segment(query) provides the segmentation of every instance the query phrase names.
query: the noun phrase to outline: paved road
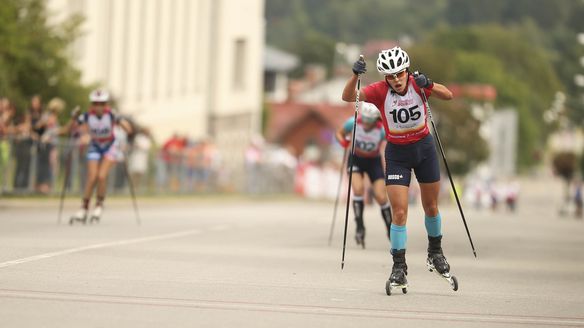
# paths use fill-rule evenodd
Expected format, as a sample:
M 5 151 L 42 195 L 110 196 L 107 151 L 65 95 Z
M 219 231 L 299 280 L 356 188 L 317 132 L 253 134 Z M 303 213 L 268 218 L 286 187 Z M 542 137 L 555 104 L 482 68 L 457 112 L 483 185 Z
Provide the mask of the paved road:
M 410 287 L 408 294 L 385 295 L 384 285 L 390 270 L 390 256 L 377 207 L 366 207 L 367 250 L 357 248 L 350 234 L 345 271 L 340 270 L 342 227 L 340 214 L 333 247 L 326 246 L 332 203 L 294 200 L 189 199 L 141 201 L 142 226 L 135 225 L 131 204 L 126 200 L 111 200 L 102 224 L 91 226 L 57 226 L 55 201 L 0 201 L 0 327 L 357 327 L 389 327 L 395 323 L 405 327 L 467 327 L 584 326 L 584 222 L 557 218 L 555 207 L 547 197 L 551 187 L 539 184 L 539 188 L 523 187 L 524 195 L 518 214 L 466 211 L 480 259 L 474 260 L 455 206 L 443 206 L 445 252 L 460 282 L 460 291 L 453 292 L 445 281 L 425 270 L 425 234 L 420 208 L 410 209 L 408 262 Z M 67 212 L 75 210 L 72 203 Z

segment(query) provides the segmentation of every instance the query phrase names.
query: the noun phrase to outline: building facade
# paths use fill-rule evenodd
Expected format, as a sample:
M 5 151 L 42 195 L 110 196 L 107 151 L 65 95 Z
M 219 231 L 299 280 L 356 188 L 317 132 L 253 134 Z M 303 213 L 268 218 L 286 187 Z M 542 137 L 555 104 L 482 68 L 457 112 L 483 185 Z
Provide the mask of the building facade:
M 81 72 L 84 83 L 97 84 L 111 91 L 121 112 L 132 116 L 140 123 L 149 127 L 157 140 L 162 141 L 176 132 L 194 138 L 211 137 L 224 152 L 226 162 L 241 163 L 243 150 L 252 134 L 259 133 L 262 102 L 262 56 L 264 45 L 264 0 L 47 0 L 50 21 L 57 22 L 73 14 L 81 14 L 85 19 L 82 25 L 82 35 L 71 48 L 71 55 Z

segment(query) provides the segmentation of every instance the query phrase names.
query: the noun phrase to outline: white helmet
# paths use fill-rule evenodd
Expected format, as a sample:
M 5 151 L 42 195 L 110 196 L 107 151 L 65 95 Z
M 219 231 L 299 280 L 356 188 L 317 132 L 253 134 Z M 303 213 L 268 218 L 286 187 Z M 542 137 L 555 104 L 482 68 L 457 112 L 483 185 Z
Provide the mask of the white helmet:
M 360 110 L 361 118 L 366 122 L 375 122 L 380 117 L 380 113 L 378 109 L 374 104 L 366 102 L 361 102 Z
M 92 91 L 89 96 L 90 102 L 93 102 L 104 103 L 109 101 L 109 93 L 105 90 L 99 89 L 95 89 L 97 90 Z
M 385 75 L 391 74 L 395 74 L 405 69 L 409 68 L 410 62 L 408 54 L 403 50 L 397 46 L 390 49 L 381 51 L 378 56 L 377 65 L 377 70 L 381 73 Z

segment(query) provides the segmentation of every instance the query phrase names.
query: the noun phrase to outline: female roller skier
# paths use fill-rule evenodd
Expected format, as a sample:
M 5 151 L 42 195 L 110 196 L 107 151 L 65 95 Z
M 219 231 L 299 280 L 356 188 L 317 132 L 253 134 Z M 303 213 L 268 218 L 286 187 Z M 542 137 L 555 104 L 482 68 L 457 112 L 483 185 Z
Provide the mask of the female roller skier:
M 359 99 L 375 104 L 380 110 L 388 143 L 385 148 L 386 170 L 385 182 L 393 214 L 393 220 L 390 230 L 393 264 L 392 271 L 385 288 L 390 295 L 391 288 L 402 288 L 405 293 L 407 285 L 406 245 L 407 237 L 406 226 L 408 210 L 408 193 L 412 168 L 420 185 L 421 199 L 425 215 L 425 225 L 429 239 L 427 263 L 429 269 L 434 270 L 448 278 L 450 267 L 443 253 L 441 245 L 442 236 L 441 225 L 441 217 L 438 207 L 438 197 L 440 186 L 440 177 L 439 164 L 435 148 L 433 136 L 429 133 L 426 104 L 421 96 L 423 91 L 427 97 L 432 95 L 440 99 L 449 100 L 453 98 L 452 93 L 443 85 L 434 82 L 423 74 L 413 74 L 409 71 L 410 61 L 408 54 L 399 47 L 380 51 L 377 61 L 377 70 L 384 75 L 384 79 L 364 87 L 360 92 Z M 348 81 L 343 91 L 343 100 L 352 102 L 356 99 L 358 75 L 366 72 L 365 61 L 356 61 L 353 67 L 354 74 Z
M 380 114 L 378 109 L 374 104 L 363 102 L 360 107 L 361 108 L 355 129 L 355 155 L 352 159 L 353 173 L 352 180 L 353 202 L 353 206 L 356 224 L 356 240 L 364 249 L 365 228 L 363 220 L 364 202 L 364 174 L 367 174 L 373 186 L 374 196 L 381 209 L 382 218 L 387 228 L 388 238 L 392 219 L 390 206 L 384 184 L 384 176 L 380 151 L 382 145 L 385 139 L 385 133 L 380 118 Z M 354 117 L 350 117 L 345 123 L 336 133 L 336 137 L 342 147 L 346 148 L 350 146 L 350 142 L 346 137 L 352 133 L 355 122 Z
M 94 209 L 91 214 L 90 221 L 99 221 L 102 214 L 107 187 L 107 180 L 111 167 L 118 161 L 123 160 L 123 154 L 119 148 L 119 142 L 114 134 L 114 128 L 116 124 L 123 128 L 126 132 L 131 133 L 131 126 L 125 119 L 117 119 L 108 104 L 109 100 L 109 95 L 107 91 L 103 90 L 94 90 L 89 96 L 91 104 L 87 113 L 80 114 L 78 109 L 72 113 L 72 118 L 67 127 L 66 131 L 70 130 L 73 125 L 78 125 L 87 130 L 91 139 L 88 146 L 87 155 L 87 176 L 82 201 L 82 207 L 70 218 L 70 225 L 77 221 L 86 223 L 89 207 L 89 203 L 93 193 L 94 187 L 96 190 L 96 201 Z

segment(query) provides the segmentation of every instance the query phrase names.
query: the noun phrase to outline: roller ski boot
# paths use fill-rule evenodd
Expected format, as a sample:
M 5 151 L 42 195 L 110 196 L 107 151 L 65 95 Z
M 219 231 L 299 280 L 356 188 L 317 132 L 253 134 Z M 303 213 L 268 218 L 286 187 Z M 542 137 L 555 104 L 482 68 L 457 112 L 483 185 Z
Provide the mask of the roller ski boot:
M 365 228 L 363 227 L 358 227 L 355 236 L 356 242 L 357 244 L 362 246 L 363 249 L 365 249 Z
M 396 250 L 392 250 L 394 262 L 391 274 L 387 282 L 385 287 L 387 296 L 388 295 L 389 297 L 394 289 L 401 289 L 403 294 L 407 293 L 408 284 L 407 279 L 407 265 L 405 262 L 405 250 L 401 250 L 397 251 Z
M 87 223 L 87 210 L 82 208 L 83 209 L 78 210 L 70 219 L 68 224 L 73 225 L 76 221 L 85 224 Z
M 447 261 L 441 249 L 440 244 L 442 236 L 437 237 L 428 237 L 429 239 L 428 257 L 426 263 L 427 267 L 430 272 L 434 272 L 447 281 L 450 285 L 453 290 L 456 291 L 458 290 L 458 282 L 456 277 L 450 274 L 450 266 Z
M 95 207 L 90 217 L 89 223 L 91 224 L 94 223 L 99 223 L 101 216 L 102 216 L 103 208 L 101 205 L 99 205 Z

